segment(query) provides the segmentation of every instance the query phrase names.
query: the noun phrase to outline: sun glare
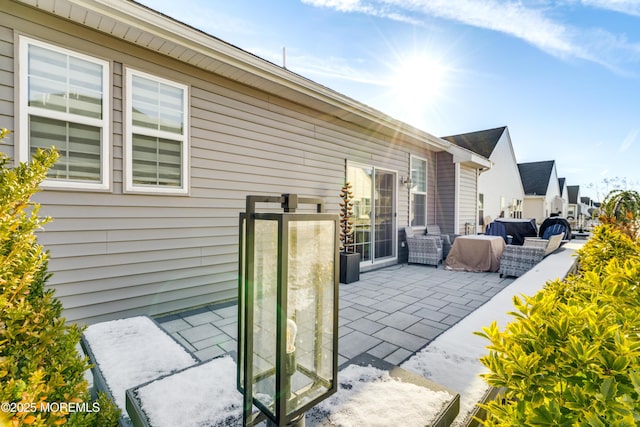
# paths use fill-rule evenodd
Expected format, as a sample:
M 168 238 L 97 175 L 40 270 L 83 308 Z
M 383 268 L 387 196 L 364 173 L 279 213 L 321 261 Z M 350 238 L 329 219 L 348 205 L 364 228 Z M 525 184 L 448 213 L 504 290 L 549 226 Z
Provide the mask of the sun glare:
M 438 107 L 441 103 L 446 101 L 445 97 L 447 90 L 447 85 L 451 83 L 452 71 L 436 56 L 421 53 L 398 59 L 396 63 L 390 66 L 391 70 L 391 77 L 387 80 L 388 88 L 387 96 L 390 102 L 388 108 L 394 112 L 394 116 L 414 125 L 423 126 L 428 118 L 438 113 Z
M 424 56 L 416 56 L 402 61 L 395 69 L 395 74 L 392 78 L 390 84 L 392 92 L 398 97 L 410 99 L 423 106 L 432 104 L 441 94 L 442 87 L 446 76 L 446 68 L 435 59 Z

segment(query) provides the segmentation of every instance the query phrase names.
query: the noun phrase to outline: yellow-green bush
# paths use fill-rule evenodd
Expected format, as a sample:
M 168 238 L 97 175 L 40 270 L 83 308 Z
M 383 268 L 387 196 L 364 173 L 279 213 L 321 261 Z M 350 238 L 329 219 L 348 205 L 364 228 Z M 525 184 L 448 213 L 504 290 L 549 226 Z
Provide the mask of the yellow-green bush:
M 603 225 L 597 227 L 593 235 L 585 245 L 578 251 L 579 267 L 581 272 L 597 271 L 599 272 L 607 266 L 612 259 L 621 260 L 636 259 L 640 256 L 638 243 L 631 239 L 625 232 L 614 225 Z
M 50 167 L 58 159 L 55 150 L 35 152 L 32 162 L 9 168 L 9 157 L 0 152 L 0 402 L 4 403 L 0 410 L 0 426 L 16 426 L 23 425 L 46 426 L 54 425 L 95 426 L 114 425 L 118 415 L 114 405 L 102 395 L 96 405 L 90 404 L 85 407 L 93 410 L 66 411 L 67 408 L 83 408 L 80 404 L 89 402 L 89 395 L 84 375 L 89 366 L 86 358 L 80 356 L 76 349 L 82 331 L 78 326 L 67 324 L 62 316 L 62 307 L 51 289 L 44 288 L 49 275 L 47 271 L 48 254 L 37 241 L 36 232 L 50 219 L 38 217 L 39 206 L 31 200 Z M 8 133 L 3 129 L 0 140 Z
M 599 227 L 579 253 L 581 270 L 576 276 L 548 283 L 544 289 L 531 297 L 514 298 L 514 320 L 501 332 L 495 323 L 478 333 L 490 340 L 489 353 L 480 360 L 491 371 L 484 377 L 490 385 L 506 389 L 503 402 L 495 401 L 485 405 L 488 415 L 483 423 L 487 426 L 522 426 L 545 425 L 588 426 L 635 426 L 640 424 L 640 270 L 639 247 L 621 232 L 610 227 Z

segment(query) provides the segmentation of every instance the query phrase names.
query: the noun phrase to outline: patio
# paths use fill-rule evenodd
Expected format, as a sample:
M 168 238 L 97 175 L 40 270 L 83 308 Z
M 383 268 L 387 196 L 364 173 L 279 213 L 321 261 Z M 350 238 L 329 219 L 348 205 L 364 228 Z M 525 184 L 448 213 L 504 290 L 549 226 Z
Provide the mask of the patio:
M 498 273 L 477 273 L 454 271 L 420 265 L 400 264 L 370 272 L 362 273 L 358 282 L 340 285 L 339 316 L 339 365 L 343 365 L 360 354 L 366 352 L 395 365 L 399 365 L 438 336 L 489 300 L 496 294 L 513 282 L 515 278 L 500 278 Z M 200 360 L 205 361 L 236 349 L 237 323 L 237 304 L 233 302 L 209 306 L 154 319 Z
M 476 273 L 438 269 L 421 265 L 398 265 L 362 274 L 359 282 L 340 286 L 339 335 L 339 363 L 345 373 L 349 363 L 364 366 L 361 362 L 376 359 L 374 366 L 389 372 L 400 364 L 404 373 L 419 383 L 426 381 L 421 387 L 433 394 L 434 401 L 425 406 L 422 399 L 419 408 L 440 408 L 438 391 L 442 389 L 449 398 L 444 408 L 426 418 L 438 426 L 466 426 L 478 401 L 483 401 L 489 389 L 479 376 L 483 368 L 478 359 L 484 354 L 486 342 L 472 333 L 494 321 L 503 326 L 508 320 L 512 297 L 521 294 L 532 295 L 549 280 L 564 276 L 575 267 L 574 251 L 582 244 L 568 243 L 517 279 L 500 277 L 498 273 Z M 135 425 L 148 425 L 143 421 L 155 417 L 153 422 L 166 419 L 166 414 L 158 419 L 156 411 L 166 405 L 152 403 L 155 396 L 162 396 L 177 383 L 184 385 L 182 378 L 202 369 L 221 373 L 220 379 L 234 381 L 234 369 L 220 368 L 219 364 L 231 358 L 216 358 L 226 353 L 236 353 L 237 304 L 231 302 L 158 317 L 155 324 L 143 316 L 94 325 L 85 332 L 99 335 L 90 339 L 92 345 L 102 346 L 98 354 L 105 355 L 100 371 L 112 379 L 98 383 L 105 389 L 107 382 L 115 384 L 115 395 L 124 400 L 124 391 L 128 389 L 126 407 Z M 148 336 L 134 331 L 144 319 L 170 344 L 189 358 L 188 368 L 154 382 L 158 375 L 132 381 L 129 374 L 111 371 L 113 362 L 121 359 L 104 341 L 115 329 L 117 322 L 124 322 L 120 328 L 130 328 L 135 340 Z M 221 415 L 237 417 L 230 408 L 237 408 L 236 393 L 231 386 L 218 387 L 219 382 L 206 382 L 202 394 L 214 396 L 222 392 L 232 405 L 206 416 L 207 423 Z M 331 413 L 351 410 L 342 406 L 352 398 L 343 396 L 331 408 Z M 133 365 L 148 358 L 133 354 L 127 357 Z M 376 405 L 363 413 L 365 419 L 380 408 Z M 160 384 L 161 393 L 146 391 L 154 387 L 150 384 Z M 375 419 L 384 419 L 390 415 L 386 408 Z M 205 364 L 197 365 L 185 349 Z M 159 330 L 158 324 L 168 332 L 176 342 Z M 408 400 L 403 400 L 399 407 L 412 407 Z M 99 331 L 101 326 L 108 329 L 101 335 Z M 140 397 L 142 390 L 151 397 Z M 327 415 L 322 412 L 316 415 L 323 419 Z M 166 349 L 152 353 L 166 354 Z M 124 410 L 125 404 L 120 401 L 119 406 Z M 126 384 L 117 382 L 124 377 Z M 167 380 L 171 386 L 162 386 Z M 152 347 L 159 348 L 155 340 Z

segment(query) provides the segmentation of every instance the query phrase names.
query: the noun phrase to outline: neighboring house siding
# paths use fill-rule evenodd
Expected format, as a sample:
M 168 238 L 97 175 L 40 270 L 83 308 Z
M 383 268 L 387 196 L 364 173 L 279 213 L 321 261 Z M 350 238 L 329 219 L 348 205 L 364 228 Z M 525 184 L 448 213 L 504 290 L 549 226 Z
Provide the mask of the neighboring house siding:
M 460 164 L 459 188 L 458 189 L 459 193 L 458 222 L 455 233 L 460 234 L 465 234 L 475 226 L 477 215 L 477 170 Z
M 439 195 L 444 197 L 447 212 L 454 196 L 451 155 L 436 166 L 436 156 L 422 145 L 381 136 L 372 131 L 339 121 L 275 96 L 250 88 L 65 21 L 16 5 L 29 19 L 11 16 L 17 30 L 23 34 L 111 61 L 112 105 L 111 151 L 112 189 L 106 192 L 44 190 L 35 199 L 42 204 L 41 213 L 55 218 L 40 235 L 40 240 L 51 252 L 50 271 L 54 274 L 49 282 L 64 305 L 66 318 L 71 321 L 92 322 L 137 314 L 158 314 L 235 298 L 237 289 L 238 213 L 244 210 L 245 195 L 291 193 L 324 198 L 329 212 L 337 212 L 339 190 L 344 178 L 346 160 L 397 171 L 398 176 L 409 175 L 409 155 L 413 154 L 429 160 L 427 223 L 435 219 Z M 124 66 L 188 85 L 190 96 L 190 196 L 123 194 L 123 80 Z M 0 125 L 10 128 L 17 126 L 13 106 L 14 35 L 11 29 L 1 28 L 2 48 L 0 59 Z M 408 192 L 398 183 L 397 193 L 398 229 L 407 226 Z M 12 155 L 13 146 L 1 147 Z M 436 189 L 436 181 L 443 184 Z
M 524 198 L 524 193 L 516 160 L 514 156 L 508 131 L 505 131 L 496 145 L 490 159 L 492 163 L 492 167 L 487 171 L 481 173 L 478 179 L 479 192 L 484 194 L 484 216 L 489 216 L 492 220 L 500 216 L 502 210 L 501 201 L 504 200 L 506 207 L 512 206 L 514 199 L 522 201 Z M 504 216 L 510 218 L 512 209 L 505 209 Z
M 523 215 L 526 218 L 534 218 L 539 226 L 544 219 L 545 205 L 546 205 L 544 196 L 525 196 L 525 200 L 524 204 Z

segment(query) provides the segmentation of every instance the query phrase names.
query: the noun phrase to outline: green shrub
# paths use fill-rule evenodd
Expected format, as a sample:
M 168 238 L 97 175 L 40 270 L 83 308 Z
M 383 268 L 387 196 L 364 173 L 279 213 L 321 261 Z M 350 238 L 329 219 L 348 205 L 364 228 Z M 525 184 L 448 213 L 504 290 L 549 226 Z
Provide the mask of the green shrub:
M 50 275 L 47 271 L 48 254 L 37 241 L 36 234 L 50 219 L 38 217 L 39 205 L 30 200 L 45 177 L 48 170 L 57 159 L 57 153 L 52 149 L 35 153 L 31 162 L 9 168 L 9 157 L 0 152 L 0 402 L 11 403 L 10 409 L 26 409 L 0 412 L 0 425 L 23 425 L 47 426 L 51 425 L 104 426 L 114 418 L 114 407 L 102 395 L 98 401 L 100 412 L 51 411 L 59 406 L 49 406 L 48 410 L 33 410 L 32 405 L 61 404 L 79 404 L 90 401 L 84 374 L 89 366 L 86 358 L 80 356 L 76 350 L 82 331 L 77 325 L 67 324 L 62 316 L 62 305 L 54 296 L 53 290 L 44 287 Z M 8 133 L 3 128 L 0 140 Z
M 634 426 L 640 424 L 640 289 L 640 259 L 637 245 L 618 231 L 602 226 L 580 252 L 580 265 L 588 265 L 592 270 L 581 270 L 578 275 L 548 283 L 545 288 L 532 297 L 514 297 L 515 311 L 511 314 L 516 318 L 501 332 L 495 323 L 478 333 L 490 340 L 489 353 L 480 360 L 491 371 L 484 376 L 490 386 L 506 388 L 503 402 L 493 401 L 484 406 L 488 414 L 483 424 L 487 426 L 563 425 L 570 426 Z M 614 257 L 625 253 L 623 258 Z

